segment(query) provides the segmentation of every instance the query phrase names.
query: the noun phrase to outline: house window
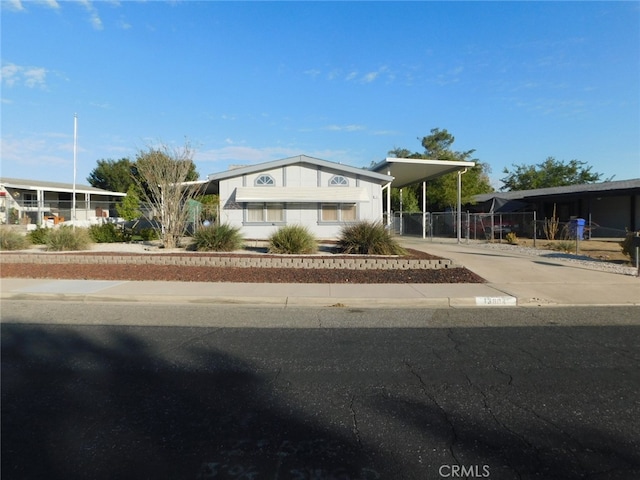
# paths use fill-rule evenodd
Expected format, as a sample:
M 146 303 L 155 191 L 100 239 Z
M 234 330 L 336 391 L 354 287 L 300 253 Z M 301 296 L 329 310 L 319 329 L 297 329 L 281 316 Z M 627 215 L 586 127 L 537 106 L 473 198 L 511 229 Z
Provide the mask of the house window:
M 280 203 L 247 203 L 247 222 L 252 223 L 267 223 L 284 222 L 284 204 Z
M 341 175 L 336 175 L 332 177 L 331 177 L 329 181 L 329 186 L 348 186 L 349 184 L 348 179 Z
M 258 186 L 274 186 L 275 182 L 274 178 L 270 175 L 264 174 L 265 175 L 260 175 L 255 181 L 255 185 Z
M 321 204 L 321 222 L 350 222 L 356 220 L 356 204 Z

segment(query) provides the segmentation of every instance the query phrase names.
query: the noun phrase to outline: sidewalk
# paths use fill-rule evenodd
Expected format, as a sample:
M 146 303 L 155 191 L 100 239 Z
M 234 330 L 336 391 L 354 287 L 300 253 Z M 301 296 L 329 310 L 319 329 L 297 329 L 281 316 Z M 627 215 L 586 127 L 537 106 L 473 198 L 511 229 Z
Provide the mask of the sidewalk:
M 47 299 L 90 302 L 134 302 L 216 304 L 256 304 L 278 306 L 335 306 L 380 308 L 385 307 L 464 307 L 497 306 L 640 305 L 640 278 L 588 269 L 562 260 L 488 249 L 473 245 L 450 243 L 404 237 L 400 240 L 405 246 L 450 259 L 476 273 L 489 282 L 484 284 L 269 284 L 184 282 L 3 279 L 0 283 L 0 299 Z

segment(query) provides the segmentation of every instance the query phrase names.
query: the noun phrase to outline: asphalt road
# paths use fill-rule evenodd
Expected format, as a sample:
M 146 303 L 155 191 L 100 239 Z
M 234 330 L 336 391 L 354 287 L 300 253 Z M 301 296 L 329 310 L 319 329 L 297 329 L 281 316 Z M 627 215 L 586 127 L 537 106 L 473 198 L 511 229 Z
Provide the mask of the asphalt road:
M 414 479 L 465 478 L 518 479 L 640 479 L 640 308 L 378 310 L 249 308 L 214 306 L 8 302 L 2 304 L 2 479 Z

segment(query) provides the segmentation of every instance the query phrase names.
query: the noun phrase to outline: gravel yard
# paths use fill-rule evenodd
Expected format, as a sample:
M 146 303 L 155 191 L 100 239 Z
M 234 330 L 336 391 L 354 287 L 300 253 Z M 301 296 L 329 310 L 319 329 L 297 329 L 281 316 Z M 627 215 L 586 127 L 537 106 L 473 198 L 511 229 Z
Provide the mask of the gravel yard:
M 261 283 L 351 283 L 360 284 L 383 283 L 484 283 L 484 279 L 465 268 L 459 267 L 433 270 L 419 269 L 372 270 L 301 268 L 249 268 L 153 265 L 145 265 L 52 263 L 43 264 L 35 263 L 14 263 L 2 262 L 0 277 L 7 278 L 95 279 L 100 280 L 140 280 Z M 91 251 L 77 252 L 65 252 L 79 257 L 89 255 L 111 256 L 120 254 L 143 255 L 199 256 L 217 256 L 225 254 L 191 252 L 181 249 L 165 250 L 152 245 L 134 244 L 94 244 Z M 434 259 L 439 258 L 417 250 L 410 250 L 408 258 L 415 259 Z M 262 250 L 256 248 L 243 252 L 235 252 L 230 255 L 269 256 Z M 335 258 L 354 258 L 355 256 L 333 255 L 326 252 L 321 252 L 313 257 L 328 255 Z M 55 253 L 47 253 L 41 248 L 33 248 L 29 251 L 41 255 L 58 255 Z M 3 252 L 0 256 L 5 255 L 12 255 L 8 252 Z
M 463 266 L 436 270 L 401 269 L 393 270 L 313 269 L 287 268 L 226 268 L 193 266 L 180 267 L 163 265 L 120 265 L 110 264 L 92 265 L 70 264 L 27 264 L 2 262 L 2 255 L 11 255 L 11 252 L 0 252 L 0 278 L 98 279 L 103 280 L 145 280 L 262 283 L 352 283 L 359 284 L 382 283 L 482 283 L 486 281 Z M 599 250 L 606 247 L 599 246 L 594 242 L 582 242 L 585 255 L 579 255 L 538 248 L 527 245 L 511 245 L 503 243 L 474 243 L 474 246 L 494 250 L 509 251 L 523 255 L 538 256 L 576 263 L 587 268 L 627 275 L 635 275 L 637 270 L 613 251 Z M 73 255 L 101 255 L 106 256 L 119 254 L 148 255 L 210 256 L 229 254 L 192 252 L 181 249 L 161 249 L 155 244 L 123 243 L 119 244 L 93 244 L 91 251 L 66 252 Z M 232 255 L 269 256 L 263 248 L 255 247 L 241 252 L 233 252 Z M 439 258 L 424 252 L 411 249 L 409 259 L 432 259 Z M 36 246 L 27 251 L 35 254 L 58 255 L 52 252 L 46 252 L 42 246 Z M 335 259 L 340 256 L 329 253 L 329 248 L 325 248 L 313 257 L 328 255 Z M 602 256 L 613 257 L 616 261 L 607 261 Z

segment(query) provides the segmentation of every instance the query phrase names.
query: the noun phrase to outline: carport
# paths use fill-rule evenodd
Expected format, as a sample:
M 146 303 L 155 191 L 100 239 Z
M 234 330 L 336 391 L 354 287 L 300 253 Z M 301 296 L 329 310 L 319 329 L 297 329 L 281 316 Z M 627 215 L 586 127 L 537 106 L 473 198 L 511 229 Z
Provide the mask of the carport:
M 386 205 L 387 217 L 387 225 L 391 226 L 391 204 L 390 187 L 401 188 L 422 182 L 422 228 L 423 238 L 426 238 L 426 194 L 427 182 L 453 172 L 458 172 L 457 195 L 457 241 L 461 242 L 461 177 L 470 168 L 475 166 L 475 162 L 421 159 L 393 158 L 389 157 L 369 169 L 374 172 L 387 174 L 395 178 L 385 187 L 387 191 Z

